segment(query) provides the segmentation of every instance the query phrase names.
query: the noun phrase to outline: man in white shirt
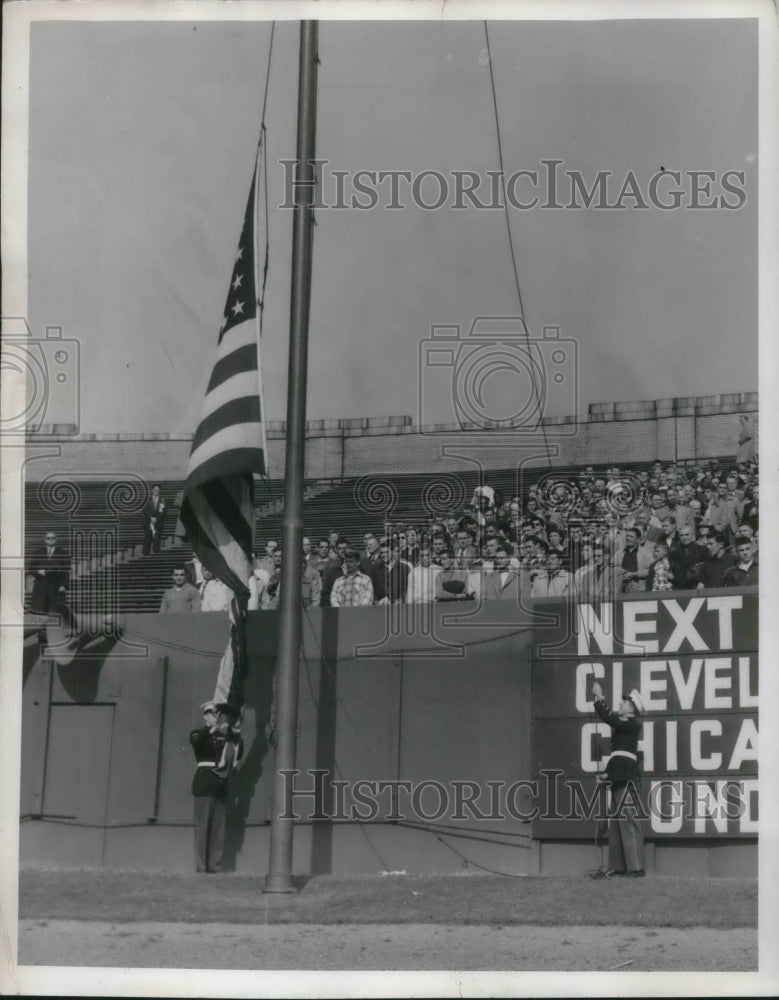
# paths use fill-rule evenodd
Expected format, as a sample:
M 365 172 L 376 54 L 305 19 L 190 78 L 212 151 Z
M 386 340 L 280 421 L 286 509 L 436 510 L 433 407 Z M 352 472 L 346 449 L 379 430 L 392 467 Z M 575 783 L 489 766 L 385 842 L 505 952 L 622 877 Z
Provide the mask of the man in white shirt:
M 228 611 L 233 595 L 231 590 L 221 581 L 212 574 L 210 570 L 202 568 L 203 581 L 199 588 L 201 600 L 200 611 L 205 612 L 214 612 Z
M 435 586 L 436 576 L 440 571 L 440 567 L 432 564 L 432 553 L 430 547 L 425 544 L 420 551 L 420 564 L 413 568 L 408 577 L 407 603 L 423 603 L 435 601 Z
M 548 553 L 546 570 L 540 570 L 533 581 L 530 597 L 565 596 L 571 591 L 571 576 L 562 566 L 561 558 L 558 552 L 553 549 Z

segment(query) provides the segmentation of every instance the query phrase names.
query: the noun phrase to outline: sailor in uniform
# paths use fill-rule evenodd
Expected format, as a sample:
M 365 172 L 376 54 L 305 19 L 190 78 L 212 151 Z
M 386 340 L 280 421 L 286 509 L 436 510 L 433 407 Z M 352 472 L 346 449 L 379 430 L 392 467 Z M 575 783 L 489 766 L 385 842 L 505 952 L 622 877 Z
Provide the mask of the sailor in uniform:
M 641 877 L 645 876 L 644 841 L 636 814 L 638 798 L 637 786 L 639 781 L 638 748 L 641 726 L 637 716 L 644 714 L 645 708 L 639 693 L 635 688 L 621 700 L 618 712 L 611 711 L 606 704 L 600 684 L 595 681 L 592 686 L 595 712 L 611 729 L 611 752 L 606 768 L 606 775 L 611 791 L 611 805 L 609 815 L 609 869 L 607 874 L 611 876 Z
M 192 785 L 194 800 L 196 861 L 197 872 L 219 873 L 221 868 L 225 829 L 225 798 L 229 773 L 242 759 L 243 745 L 238 722 L 239 714 L 234 707 L 224 703 L 217 705 L 210 701 L 201 705 L 205 726 L 190 732 L 190 741 L 198 764 Z

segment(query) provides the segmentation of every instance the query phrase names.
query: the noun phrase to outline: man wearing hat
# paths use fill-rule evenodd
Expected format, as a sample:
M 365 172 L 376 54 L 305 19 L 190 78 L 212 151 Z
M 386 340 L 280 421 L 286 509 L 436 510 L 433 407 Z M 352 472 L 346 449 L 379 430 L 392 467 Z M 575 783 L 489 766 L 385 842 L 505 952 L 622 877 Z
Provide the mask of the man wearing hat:
M 638 690 L 634 689 L 620 703 L 618 712 L 609 711 L 600 685 L 597 681 L 592 684 L 595 711 L 611 728 L 611 752 L 605 772 L 611 788 L 611 804 L 609 822 L 609 869 L 607 874 L 611 876 L 644 877 L 644 839 L 635 814 L 636 806 L 628 804 L 629 796 L 635 800 L 639 778 L 638 755 L 638 742 L 642 725 L 637 718 L 644 713 L 644 706 Z
M 196 861 L 197 872 L 220 873 L 225 831 L 225 798 L 229 773 L 240 761 L 243 754 L 243 742 L 240 734 L 238 710 L 228 704 L 209 701 L 201 705 L 205 726 L 190 732 L 190 741 L 198 764 L 192 785 L 194 800 Z

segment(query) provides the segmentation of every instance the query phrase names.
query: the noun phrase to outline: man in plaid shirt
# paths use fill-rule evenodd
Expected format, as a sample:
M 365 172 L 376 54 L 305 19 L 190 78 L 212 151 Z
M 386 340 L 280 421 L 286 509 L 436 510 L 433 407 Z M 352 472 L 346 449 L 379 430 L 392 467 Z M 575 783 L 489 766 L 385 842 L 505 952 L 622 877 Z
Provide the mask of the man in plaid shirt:
M 333 584 L 330 596 L 330 604 L 334 607 L 347 607 L 372 605 L 374 601 L 374 594 L 372 581 L 367 575 L 359 571 L 360 556 L 358 552 L 353 549 L 347 549 L 345 556 L 345 563 L 342 576 L 338 577 Z

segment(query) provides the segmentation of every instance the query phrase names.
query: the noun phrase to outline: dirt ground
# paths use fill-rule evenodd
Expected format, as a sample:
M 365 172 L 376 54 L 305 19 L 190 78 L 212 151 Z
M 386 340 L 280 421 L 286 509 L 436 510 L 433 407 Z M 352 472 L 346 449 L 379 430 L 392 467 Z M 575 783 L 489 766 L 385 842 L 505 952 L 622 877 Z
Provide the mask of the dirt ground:
M 556 926 L 459 926 L 437 924 L 375 925 L 182 924 L 155 922 L 111 923 L 37 919 L 19 921 L 19 964 L 26 965 L 168 968 L 323 970 L 438 970 L 442 969 L 512 971 L 753 971 L 757 969 L 757 931 L 753 927 L 736 929 Z

